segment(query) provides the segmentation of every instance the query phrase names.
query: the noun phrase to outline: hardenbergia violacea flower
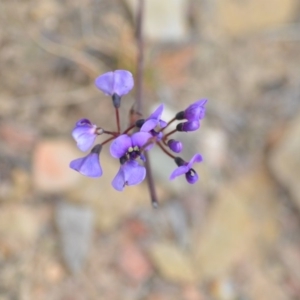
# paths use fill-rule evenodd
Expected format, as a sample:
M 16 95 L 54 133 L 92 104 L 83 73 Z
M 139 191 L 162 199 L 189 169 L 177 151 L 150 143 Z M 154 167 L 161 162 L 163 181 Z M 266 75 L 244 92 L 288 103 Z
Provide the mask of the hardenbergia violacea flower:
M 127 186 L 136 185 L 140 183 L 145 179 L 147 171 L 144 165 L 146 158 L 145 153 L 151 150 L 154 145 L 160 147 L 165 154 L 175 161 L 177 167 L 170 176 L 170 181 L 181 175 L 185 175 L 186 181 L 193 185 L 198 179 L 197 172 L 193 169 L 193 165 L 202 161 L 202 155 L 196 154 L 187 162 L 182 158 L 174 155 L 180 153 L 183 148 L 183 143 L 170 137 L 177 132 L 185 132 L 196 131 L 200 126 L 200 121 L 205 117 L 205 111 L 206 99 L 196 101 L 184 110 L 178 113 L 168 122 L 162 119 L 164 105 L 162 104 L 146 119 L 141 118 L 131 123 L 125 130 L 121 131 L 120 123 L 119 110 L 122 101 L 122 97 L 129 93 L 134 85 L 133 76 L 128 70 L 117 70 L 115 71 L 106 73 L 98 77 L 95 81 L 96 87 L 105 94 L 110 96 L 115 109 L 117 132 L 109 131 L 84 118 L 79 120 L 72 131 L 72 135 L 81 151 L 90 151 L 86 156 L 74 160 L 70 163 L 70 167 L 83 175 L 90 177 L 101 177 L 103 172 L 100 163 L 99 156 L 103 146 L 110 143 L 110 153 L 112 157 L 119 160 L 120 166 L 111 184 L 116 190 L 121 191 Z M 109 138 L 94 146 L 95 141 L 99 135 L 109 135 Z M 170 123 L 179 122 L 174 130 L 168 131 Z

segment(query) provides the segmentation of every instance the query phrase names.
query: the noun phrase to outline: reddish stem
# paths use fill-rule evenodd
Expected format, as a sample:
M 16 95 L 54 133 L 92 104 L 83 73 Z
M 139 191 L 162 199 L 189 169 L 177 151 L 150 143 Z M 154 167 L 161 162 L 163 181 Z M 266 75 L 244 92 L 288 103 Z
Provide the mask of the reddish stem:
M 135 124 L 133 125 L 132 125 L 126 129 L 123 133 L 124 134 L 128 133 L 129 131 L 135 128 Z
M 116 138 L 114 137 L 116 136 L 114 136 L 110 138 L 101 143 L 102 146 L 106 144 L 110 141 Z
M 176 157 L 164 148 L 162 144 L 159 142 L 157 144 L 165 154 L 166 154 L 173 159 L 177 158 Z
M 120 134 L 118 132 L 114 132 L 103 130 L 103 133 L 113 135 L 115 137 L 116 137 Z
M 175 121 L 176 121 L 176 118 L 175 117 L 169 121 L 165 127 L 160 130 L 160 132 L 164 131 L 167 127 Z
M 163 138 L 163 142 L 164 141 L 168 138 L 167 137 L 175 133 L 176 131 L 177 133 L 177 129 L 175 129 L 165 135 Z
M 115 108 L 116 117 L 117 125 L 118 134 L 120 134 L 121 131 L 120 126 L 119 110 L 118 108 L 117 108 Z
M 143 108 L 142 106 L 143 88 L 143 84 L 144 62 L 144 53 L 143 49 L 144 44 L 143 37 L 143 27 L 144 5 L 144 0 L 139 0 L 138 3 L 136 26 L 136 37 L 138 50 L 137 57 L 137 67 L 136 74 L 137 72 L 136 81 L 136 110 L 138 113 L 142 113 Z

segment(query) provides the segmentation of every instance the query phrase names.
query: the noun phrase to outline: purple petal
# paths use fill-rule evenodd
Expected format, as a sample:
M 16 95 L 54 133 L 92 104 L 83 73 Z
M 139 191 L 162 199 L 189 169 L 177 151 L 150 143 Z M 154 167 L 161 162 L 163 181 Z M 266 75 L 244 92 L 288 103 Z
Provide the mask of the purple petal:
M 199 120 L 203 119 L 205 116 L 206 108 L 204 107 L 208 100 L 206 99 L 202 99 L 204 100 L 200 100 L 196 102 L 200 107 Z
M 158 120 L 160 119 L 164 108 L 164 104 L 161 104 L 149 117 L 148 119 L 154 119 Z
M 188 121 L 181 123 L 177 124 L 177 127 L 176 127 L 178 131 L 183 131 L 188 132 L 197 130 L 200 126 L 200 122 L 197 120 L 193 120 L 195 121 Z
M 110 150 L 111 155 L 115 158 L 121 158 L 128 150 L 132 145 L 132 143 L 131 139 L 128 135 L 124 134 L 118 137 L 111 143 Z
M 144 179 L 146 175 L 146 169 L 142 166 L 141 166 L 135 161 L 130 161 L 121 166 L 117 174 L 113 180 L 112 185 L 115 189 L 119 191 L 123 191 L 125 185 L 136 185 L 142 182 Z
M 163 121 L 164 120 L 159 120 L 160 127 L 163 128 L 167 126 L 167 122 Z
M 77 143 L 78 148 L 82 151 L 87 151 L 94 143 L 97 136 L 95 132 L 96 132 L 96 125 L 93 126 L 89 125 L 81 125 L 83 126 L 78 126 L 73 129 L 72 134 L 73 137 Z
M 140 130 L 144 132 L 148 132 L 153 129 L 157 126 L 158 122 L 156 119 L 150 119 L 146 121 L 145 122 L 141 128 Z
M 187 166 L 181 166 L 177 168 L 176 168 L 170 176 L 170 180 L 172 180 L 177 177 L 186 173 L 189 171 L 189 167 Z
M 148 141 L 152 136 L 150 133 L 146 132 L 136 132 L 138 133 L 134 133 L 131 137 L 133 147 L 134 146 L 139 146 L 137 147 L 142 148 Z M 152 148 L 153 147 L 153 143 L 152 143 L 146 147 L 145 150 L 148 150 Z
M 205 109 L 204 105 L 207 103 L 207 99 L 203 99 L 197 101 L 192 104 L 185 110 L 184 115 L 185 118 L 190 121 L 199 120 L 203 118 L 205 114 Z
M 136 185 L 140 183 L 144 180 L 146 175 L 146 171 L 145 167 L 142 166 L 137 163 L 137 161 L 129 161 L 123 165 L 123 170 L 124 174 L 125 182 L 128 186 L 132 185 Z
M 123 191 L 123 190 L 125 186 L 125 182 L 124 175 L 123 166 L 121 166 L 118 172 L 112 182 L 112 186 L 117 190 L 119 191 Z
M 99 160 L 99 155 L 96 153 L 91 153 L 85 157 L 76 159 L 76 160 L 71 161 L 70 165 L 70 169 L 71 168 L 77 171 L 83 175 L 90 177 L 99 177 L 103 174 L 102 169 Z
M 83 118 L 81 119 L 76 122 L 76 126 L 90 125 L 93 126 L 93 125 L 90 120 L 86 119 L 87 118 Z
M 108 72 L 96 78 L 95 83 L 96 87 L 101 90 L 104 94 L 113 96 L 114 90 L 114 72 L 110 71 L 112 72 Z
M 156 137 L 157 141 L 161 141 L 163 137 L 163 133 L 161 132 L 155 133 L 154 135 L 153 132 L 151 132 L 153 135 L 154 136 Z
M 199 106 L 204 106 L 206 104 L 208 100 L 206 99 L 202 99 L 197 101 L 193 104 L 195 104 Z
M 114 72 L 114 77 L 113 92 L 119 95 L 120 97 L 126 94 L 133 88 L 134 84 L 133 76 L 132 75 L 129 71 L 123 70 L 117 70 L 115 71 Z
M 182 150 L 183 146 L 181 142 L 179 141 L 177 141 L 173 139 L 169 140 L 167 144 L 168 144 L 169 148 L 174 152 L 176 153 L 180 153 Z
M 200 163 L 203 159 L 201 155 L 199 154 L 195 154 L 191 159 L 188 164 L 189 165 L 187 165 L 189 169 L 192 168 L 193 164 L 197 162 L 198 163 Z
M 197 173 L 193 170 L 191 170 L 185 174 L 186 179 L 188 183 L 193 184 L 197 182 L 198 181 L 198 177 Z

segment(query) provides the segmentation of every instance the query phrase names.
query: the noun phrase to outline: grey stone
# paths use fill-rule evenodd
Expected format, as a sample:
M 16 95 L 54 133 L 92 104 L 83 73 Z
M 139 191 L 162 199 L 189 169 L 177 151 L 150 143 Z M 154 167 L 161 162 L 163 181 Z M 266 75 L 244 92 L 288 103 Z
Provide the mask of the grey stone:
M 76 205 L 71 204 L 63 202 L 58 205 L 56 209 L 56 220 L 59 231 L 62 249 L 62 253 L 66 264 L 71 272 L 75 273 L 80 271 L 87 256 L 88 252 L 91 242 L 92 233 L 93 229 L 93 214 L 90 208 L 82 206 Z
M 145 1 L 145 10 L 144 29 L 145 37 L 152 40 L 167 41 L 180 41 L 187 36 L 187 9 L 188 1 L 182 0 L 153 0 L 149 1 Z M 135 15 L 137 6 L 137 0 L 125 0 L 131 10 Z

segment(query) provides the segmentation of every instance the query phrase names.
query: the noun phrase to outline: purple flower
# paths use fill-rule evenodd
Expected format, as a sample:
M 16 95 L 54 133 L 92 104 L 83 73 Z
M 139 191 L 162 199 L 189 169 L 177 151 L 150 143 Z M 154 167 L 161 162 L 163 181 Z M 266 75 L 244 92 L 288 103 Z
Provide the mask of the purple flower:
M 142 182 L 144 179 L 146 175 L 146 171 L 145 167 L 139 165 L 137 161 L 133 160 L 132 160 L 125 162 L 120 168 L 117 174 L 113 180 L 112 185 L 116 190 L 121 191 L 124 189 L 125 185 L 136 185 Z
M 161 104 L 145 121 L 140 130 L 146 132 L 148 132 L 156 128 L 157 127 L 162 128 L 166 127 L 167 123 L 165 121 L 161 120 L 161 116 L 165 105 Z
M 91 123 L 88 119 L 80 119 L 76 124 L 74 130 L 73 128 L 72 135 L 73 137 L 77 143 L 78 148 L 82 151 L 86 151 L 90 148 L 91 148 L 94 143 L 96 138 L 99 133 L 97 131 L 97 127 L 96 125 Z
M 123 162 L 130 160 L 134 160 L 142 155 L 141 151 L 142 150 L 148 150 L 153 147 L 153 144 L 148 145 L 145 149 L 143 149 L 143 147 L 148 141 L 151 137 L 152 137 L 150 133 L 144 132 L 138 132 L 130 136 L 126 134 L 121 135 L 114 140 L 111 144 L 110 148 L 110 152 L 113 157 L 116 158 L 122 159 L 122 163 Z
M 86 156 L 82 158 L 74 159 L 76 160 L 71 161 L 70 165 L 70 169 L 71 168 L 77 171 L 83 175 L 90 177 L 99 177 L 103 174 L 99 159 L 99 155 L 101 151 L 102 147 L 99 143 L 98 145 L 94 146 L 90 153 Z
M 197 130 L 200 126 L 200 122 L 195 120 L 196 121 L 190 121 L 184 122 L 177 124 L 176 129 L 181 132 L 184 131 L 186 132 L 193 131 Z
M 173 140 L 175 139 L 170 139 L 167 144 L 168 144 L 169 148 L 174 152 L 176 153 L 180 153 L 182 150 L 183 146 L 181 142 L 179 141 Z
M 112 143 L 110 147 L 110 152 L 113 157 L 120 158 L 121 166 L 116 176 L 112 182 L 113 187 L 118 191 L 122 191 L 125 185 L 134 185 L 138 184 L 144 180 L 146 173 L 146 169 L 142 166 L 140 166 L 136 160 L 138 158 L 145 159 L 142 153 L 144 149 L 145 150 L 149 150 L 154 144 L 150 144 L 145 147 L 146 143 L 152 138 L 151 134 L 146 132 L 138 132 L 130 136 L 124 134 L 115 139 Z
M 198 121 L 204 118 L 205 114 L 205 109 L 206 111 L 205 104 L 207 103 L 207 99 L 203 99 L 197 101 L 192 104 L 186 109 L 185 110 L 180 112 L 176 115 L 176 119 L 179 120 L 187 119 L 189 121 Z
M 179 157 L 177 157 L 176 156 L 175 161 L 178 166 L 173 172 L 170 177 L 170 180 L 172 180 L 177 177 L 181 175 L 185 174 L 186 180 L 189 182 L 187 183 L 193 184 L 198 180 L 198 176 L 196 172 L 192 167 L 194 163 L 198 162 L 198 163 L 202 161 L 202 156 L 199 154 L 195 154 L 189 162 L 185 162 L 184 160 Z
M 104 94 L 112 96 L 116 94 L 120 97 L 127 94 L 133 87 L 134 86 L 134 82 L 132 74 L 129 71 L 125 70 L 118 70 L 114 71 L 108 72 L 96 78 L 95 83 L 96 87 L 101 90 Z

